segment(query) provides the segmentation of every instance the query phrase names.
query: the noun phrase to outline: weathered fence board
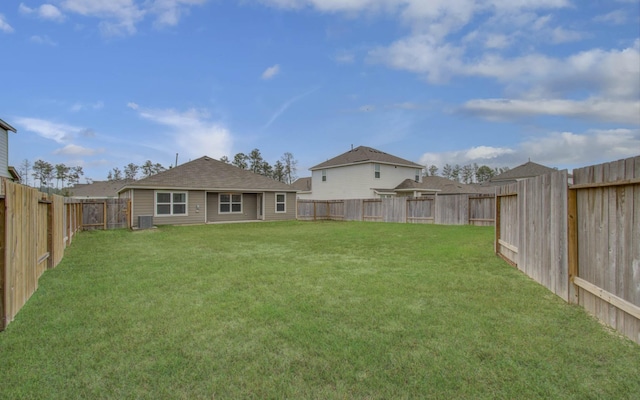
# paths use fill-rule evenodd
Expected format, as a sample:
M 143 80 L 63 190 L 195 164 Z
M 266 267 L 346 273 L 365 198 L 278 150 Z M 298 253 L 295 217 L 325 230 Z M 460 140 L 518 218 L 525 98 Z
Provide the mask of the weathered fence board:
M 622 160 L 573 170 L 573 185 L 568 187 L 566 170 L 525 180 L 498 189 L 496 207 L 496 253 L 513 263 L 522 271 L 566 301 L 578 303 L 597 318 L 640 344 L 640 202 L 640 156 Z
M 640 180 L 640 156 L 623 160 L 582 168 L 574 170 L 574 184 L 571 188 L 575 193 L 577 221 L 577 270 L 576 289 L 579 304 L 603 322 L 621 332 L 640 344 L 640 320 L 637 313 L 640 308 Z
M 499 229 L 496 230 L 496 252 L 515 265 L 523 272 L 568 302 L 567 223 L 567 171 L 560 171 L 532 178 L 498 188 L 497 195 L 499 200 L 497 204 L 500 208 L 497 212 Z
M 125 228 L 129 227 L 128 209 L 129 199 L 125 199 L 113 198 L 114 199 L 96 200 L 82 200 L 82 227 L 85 230 L 100 229 L 110 229 Z
M 4 329 L 14 318 L 30 297 L 38 289 L 38 280 L 45 270 L 57 266 L 64 256 L 64 250 L 78 230 L 82 229 L 83 213 L 83 201 L 68 199 L 54 195 L 47 195 L 33 188 L 2 179 L 0 183 L 0 218 L 0 330 Z M 98 221 L 105 228 L 127 227 L 129 206 L 128 200 L 113 199 L 101 203 L 107 206 L 101 212 L 106 218 Z
M 59 244 L 56 239 L 56 222 L 60 220 L 53 215 L 62 203 L 53 196 L 48 196 L 32 188 L 14 183 L 7 180 L 2 180 L 4 196 L 1 207 L 3 211 L 0 220 L 0 231 L 2 231 L 2 243 L 0 243 L 0 287 L 0 330 L 4 329 L 35 291 L 38 286 L 38 279 L 46 269 L 54 267 L 61 258 L 59 252 Z
M 297 216 L 299 220 L 324 220 L 369 221 L 405 223 L 429 223 L 459 225 L 471 224 L 476 225 L 493 226 L 495 219 L 495 196 L 472 196 L 465 194 L 457 194 L 420 197 L 421 198 L 399 197 L 373 199 L 327 200 L 297 200 Z

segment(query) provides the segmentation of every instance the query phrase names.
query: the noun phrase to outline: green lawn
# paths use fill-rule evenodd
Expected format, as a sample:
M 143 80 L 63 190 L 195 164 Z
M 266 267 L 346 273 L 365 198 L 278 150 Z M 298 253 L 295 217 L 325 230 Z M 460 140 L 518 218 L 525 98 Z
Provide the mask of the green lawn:
M 493 228 L 374 223 L 286 222 L 173 227 L 135 232 L 125 230 L 81 233 L 57 268 L 44 274 L 37 292 L 0 337 L 0 398 L 76 398 L 293 399 L 536 398 L 615 399 L 636 398 L 640 392 L 640 347 L 605 328 L 578 307 L 567 304 L 492 254 Z

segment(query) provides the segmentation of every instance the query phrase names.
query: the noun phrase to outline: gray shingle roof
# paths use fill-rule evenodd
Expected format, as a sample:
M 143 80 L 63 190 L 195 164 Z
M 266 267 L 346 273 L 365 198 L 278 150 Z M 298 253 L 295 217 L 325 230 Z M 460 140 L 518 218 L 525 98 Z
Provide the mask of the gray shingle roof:
M 438 194 L 468 194 L 493 193 L 495 189 L 492 187 L 481 187 L 478 185 L 472 185 L 456 182 L 443 177 L 433 176 L 424 176 L 421 182 L 416 182 L 411 179 L 407 179 L 395 188 L 395 190 L 410 190 L 414 189 L 420 191 L 427 191 L 429 190 L 438 191 Z
M 507 171 L 490 179 L 491 182 L 504 181 L 514 180 L 538 176 L 551 173 L 555 171 L 553 168 L 546 167 L 546 166 L 529 161 L 529 162 L 523 164 Z
M 399 165 L 420 168 L 424 168 L 424 166 L 415 163 L 369 147 L 359 146 L 331 159 L 310 168 L 311 170 L 328 168 L 352 164 L 356 164 L 370 162 Z
M 295 181 L 290 185 L 295 189 L 301 191 L 311 191 L 311 186 L 312 178 L 310 177 L 303 177 L 305 178 L 300 178 Z
M 160 173 L 128 184 L 121 188 L 119 192 L 131 188 L 154 188 L 169 189 L 174 188 L 198 190 L 231 190 L 260 191 L 272 191 L 295 192 L 294 188 L 289 185 L 235 166 L 205 156 Z
M 105 198 L 110 197 L 118 197 L 118 190 L 128 183 L 133 182 L 129 180 L 119 180 L 117 181 L 95 181 L 90 184 L 77 184 L 69 189 L 73 197 Z

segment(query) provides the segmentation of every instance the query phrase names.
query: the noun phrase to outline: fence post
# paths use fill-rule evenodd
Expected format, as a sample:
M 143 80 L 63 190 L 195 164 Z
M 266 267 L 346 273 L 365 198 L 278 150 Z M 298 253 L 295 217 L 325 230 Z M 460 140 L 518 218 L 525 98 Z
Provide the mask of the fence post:
M 578 249 L 577 226 L 577 190 L 573 189 L 568 189 L 568 196 L 567 204 L 568 218 L 567 222 L 568 228 L 568 281 L 568 298 L 569 302 L 577 304 L 579 302 L 578 295 L 579 292 L 574 285 L 574 278 L 578 276 L 579 269 L 578 260 Z
M 496 198 L 495 205 L 496 203 L 495 218 L 495 242 L 494 240 L 495 253 L 498 254 L 499 252 L 499 243 L 501 231 L 500 229 L 501 225 L 501 212 L 500 214 L 501 206 L 501 197 L 496 192 Z
M 5 199 L 3 195 L 0 199 L 0 332 L 5 329 L 7 322 L 7 317 L 5 312 L 6 308 L 5 309 L 6 285 L 6 267 L 5 260 L 6 238 L 6 228 L 5 224 L 6 220 L 5 205 Z M 0 179 L 0 185 L 4 186 L 4 180 Z
M 53 197 L 46 199 L 48 200 L 47 207 L 47 249 L 49 253 L 49 257 L 47 261 L 47 269 L 52 269 L 54 266 L 54 251 L 55 253 L 54 246 L 54 204 Z

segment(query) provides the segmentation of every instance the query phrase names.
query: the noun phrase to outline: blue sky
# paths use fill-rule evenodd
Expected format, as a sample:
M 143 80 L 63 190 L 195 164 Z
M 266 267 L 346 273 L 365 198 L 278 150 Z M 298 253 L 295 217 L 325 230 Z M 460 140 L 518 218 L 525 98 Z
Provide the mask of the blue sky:
M 426 165 L 479 163 L 495 167 L 520 165 L 529 159 L 553 167 L 570 169 L 640 154 L 640 2 L 636 0 L 432 0 L 48 0 L 3 1 L 0 7 L 0 48 L 5 56 L 1 68 L 3 95 L 0 101 L 0 117 L 19 130 L 10 136 L 10 165 L 18 166 L 25 159 L 84 166 L 85 177 L 103 181 L 112 168 L 150 160 L 169 166 L 179 152 L 179 163 L 207 155 L 217 158 L 258 148 L 271 164 L 290 151 L 298 161 L 298 176 L 309 176 L 308 168 L 362 144 Z

